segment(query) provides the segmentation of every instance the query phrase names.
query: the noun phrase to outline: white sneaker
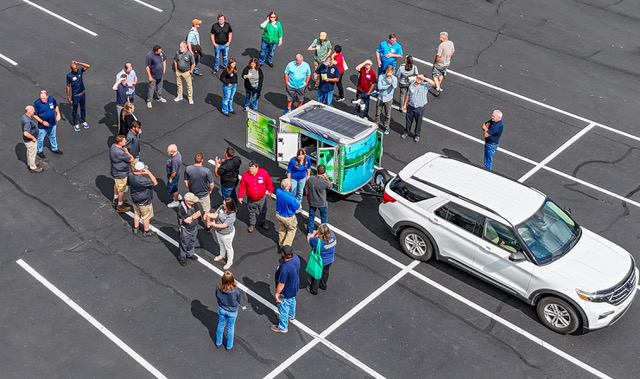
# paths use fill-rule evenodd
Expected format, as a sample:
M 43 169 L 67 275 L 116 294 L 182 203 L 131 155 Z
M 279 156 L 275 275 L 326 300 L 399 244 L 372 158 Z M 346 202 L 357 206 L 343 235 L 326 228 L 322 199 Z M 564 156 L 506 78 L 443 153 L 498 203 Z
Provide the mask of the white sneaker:
M 152 108 L 152 103 L 151 102 L 147 102 L 146 104 L 148 108 Z
M 175 102 L 178 102 L 184 99 L 181 97 L 177 97 L 175 98 L 174 99 Z
M 193 105 L 194 103 L 193 99 L 189 98 L 188 101 L 190 105 Z
M 181 194 L 178 195 L 178 200 L 181 201 L 183 200 L 183 198 Z
M 162 98 L 158 98 L 160 99 L 157 99 L 157 101 L 162 103 L 166 103 L 166 99 Z
M 170 208 L 174 208 L 178 207 L 180 203 L 178 202 L 180 201 L 173 201 L 170 203 L 166 205 Z

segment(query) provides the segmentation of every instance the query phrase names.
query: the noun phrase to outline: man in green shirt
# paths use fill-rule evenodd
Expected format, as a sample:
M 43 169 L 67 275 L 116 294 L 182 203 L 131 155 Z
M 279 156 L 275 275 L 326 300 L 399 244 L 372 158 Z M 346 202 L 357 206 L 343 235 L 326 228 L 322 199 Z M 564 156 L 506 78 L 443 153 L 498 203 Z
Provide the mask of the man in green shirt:
M 317 37 L 308 48 L 308 51 L 314 51 L 314 72 L 318 67 L 327 57 L 331 55 L 332 51 L 332 46 L 331 42 L 327 38 L 327 32 L 321 32 L 318 39 Z M 317 89 L 319 81 L 315 81 L 315 88 Z

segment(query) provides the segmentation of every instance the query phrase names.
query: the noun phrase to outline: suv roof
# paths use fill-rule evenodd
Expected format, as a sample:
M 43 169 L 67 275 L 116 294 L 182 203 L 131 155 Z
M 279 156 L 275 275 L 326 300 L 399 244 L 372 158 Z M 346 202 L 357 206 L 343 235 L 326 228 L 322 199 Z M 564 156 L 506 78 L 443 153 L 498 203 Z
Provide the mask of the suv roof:
M 453 194 L 471 201 L 481 207 L 490 209 L 514 225 L 526 220 L 540 208 L 547 197 L 538 191 L 513 180 L 476 166 L 447 157 L 430 151 L 410 163 L 398 173 L 402 179 L 412 178 L 432 185 L 436 188 Z

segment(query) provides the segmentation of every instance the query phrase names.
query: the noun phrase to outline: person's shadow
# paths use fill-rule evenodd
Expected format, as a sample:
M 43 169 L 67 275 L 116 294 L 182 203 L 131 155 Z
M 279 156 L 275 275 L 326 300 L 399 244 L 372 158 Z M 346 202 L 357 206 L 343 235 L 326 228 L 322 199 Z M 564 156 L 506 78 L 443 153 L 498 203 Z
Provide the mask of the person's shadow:
M 253 291 L 262 298 L 275 301 L 271 292 L 270 285 L 264 282 L 255 282 L 250 278 L 243 276 L 242 283 Z M 272 324 L 278 324 L 278 315 L 259 301 L 253 297 L 248 295 L 248 301 L 252 308 L 255 313 L 266 316 Z
M 246 48 L 244 52 L 241 53 L 242 56 L 246 56 L 250 58 L 259 58 L 259 54 L 260 54 L 259 50 L 254 48 Z
M 218 318 L 218 313 L 211 310 L 203 304 L 198 300 L 193 300 L 191 303 L 191 312 L 194 317 L 200 321 L 202 325 L 206 327 L 209 333 L 209 335 L 214 345 L 216 341 L 216 337 Z
M 24 144 L 25 143 L 17 143 L 14 149 L 16 156 L 17 159 L 25 164 L 27 164 L 26 157 L 26 148 Z

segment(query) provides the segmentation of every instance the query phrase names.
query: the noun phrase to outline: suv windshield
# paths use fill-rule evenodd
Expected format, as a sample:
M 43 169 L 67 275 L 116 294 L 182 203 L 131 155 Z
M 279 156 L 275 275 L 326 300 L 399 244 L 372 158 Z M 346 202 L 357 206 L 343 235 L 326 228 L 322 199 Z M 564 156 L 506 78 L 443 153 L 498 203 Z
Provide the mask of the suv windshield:
M 581 236 L 581 229 L 570 216 L 553 202 L 547 199 L 542 207 L 530 218 L 516 227 L 517 232 L 534 257 L 538 265 L 543 265 L 551 262 L 563 256 L 574 246 Z

